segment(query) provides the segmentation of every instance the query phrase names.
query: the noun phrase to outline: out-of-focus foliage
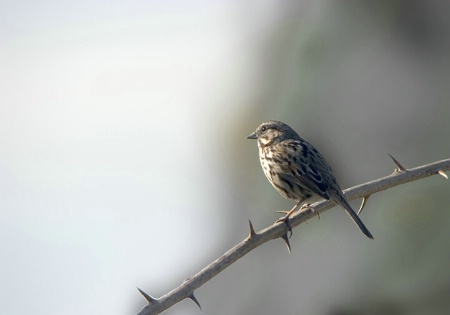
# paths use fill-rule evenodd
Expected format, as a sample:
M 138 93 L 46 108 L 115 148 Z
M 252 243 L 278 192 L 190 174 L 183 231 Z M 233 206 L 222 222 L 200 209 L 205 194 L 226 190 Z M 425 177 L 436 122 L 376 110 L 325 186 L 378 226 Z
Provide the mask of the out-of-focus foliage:
M 234 118 L 240 125 L 228 138 L 228 148 L 236 158 L 227 166 L 235 170 L 232 180 L 242 194 L 240 206 L 236 207 L 236 231 L 248 216 L 261 227 L 277 218 L 271 211 L 290 208 L 291 203 L 283 200 L 267 182 L 260 168 L 255 143 L 239 140 L 262 121 L 272 119 L 285 121 L 321 150 L 332 164 L 343 187 L 347 187 L 389 174 L 395 166 L 387 155 L 392 154 L 408 168 L 450 156 L 449 98 L 450 60 L 449 4 L 443 2 L 403 1 L 324 1 L 311 3 L 292 3 L 276 7 L 270 32 L 262 34 L 253 52 L 258 73 L 257 87 L 234 100 L 242 105 L 251 103 L 244 117 Z M 449 259 L 450 215 L 449 183 L 441 177 L 433 177 L 371 196 L 362 217 L 376 239 L 371 242 L 361 236 L 341 209 L 336 209 L 294 231 L 292 255 L 288 256 L 281 241 L 276 241 L 260 249 L 217 281 L 217 287 L 225 289 L 215 307 L 224 313 L 257 314 L 447 314 L 449 309 L 450 279 Z M 249 209 L 242 216 L 242 207 Z

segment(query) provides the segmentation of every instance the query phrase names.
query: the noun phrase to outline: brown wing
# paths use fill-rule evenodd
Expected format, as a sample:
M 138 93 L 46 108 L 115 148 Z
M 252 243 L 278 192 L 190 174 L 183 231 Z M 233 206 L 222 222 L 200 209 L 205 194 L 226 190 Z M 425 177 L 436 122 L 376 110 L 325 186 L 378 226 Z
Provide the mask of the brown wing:
M 274 145 L 277 147 L 271 152 L 276 152 L 276 158 L 280 161 L 279 166 L 283 170 L 282 174 L 287 179 L 323 198 L 328 200 L 330 197 L 328 193 L 330 186 L 331 185 L 336 182 L 332 172 L 331 168 L 320 153 L 317 150 L 304 140 L 286 140 Z

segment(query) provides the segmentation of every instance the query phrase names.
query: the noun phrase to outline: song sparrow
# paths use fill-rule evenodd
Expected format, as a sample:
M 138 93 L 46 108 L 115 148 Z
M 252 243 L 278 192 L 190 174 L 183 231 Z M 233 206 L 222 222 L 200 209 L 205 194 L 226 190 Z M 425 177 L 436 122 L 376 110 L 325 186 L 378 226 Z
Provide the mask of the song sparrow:
M 259 154 L 261 165 L 265 175 L 277 191 L 285 198 L 297 201 L 297 203 L 291 211 L 287 212 L 286 216 L 280 220 L 287 222 L 292 213 L 298 209 L 302 202 L 315 195 L 334 202 L 343 207 L 352 219 L 366 236 L 373 240 L 372 235 L 349 204 L 342 191 L 334 175 L 330 166 L 320 152 L 309 143 L 303 139 L 289 126 L 279 121 L 267 121 L 258 126 L 255 132 L 249 135 L 247 139 L 257 139 L 259 150 Z

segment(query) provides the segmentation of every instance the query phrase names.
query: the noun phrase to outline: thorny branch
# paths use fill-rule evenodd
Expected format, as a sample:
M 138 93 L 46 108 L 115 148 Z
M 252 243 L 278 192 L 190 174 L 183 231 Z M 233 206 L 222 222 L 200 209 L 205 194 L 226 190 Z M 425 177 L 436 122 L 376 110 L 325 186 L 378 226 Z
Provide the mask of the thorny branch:
M 282 238 L 285 242 L 290 252 L 290 246 L 287 234 L 287 225 L 283 223 L 276 223 L 256 233 L 250 221 L 250 231 L 248 237 L 225 253 L 196 274 L 187 279 L 178 287 L 158 299 L 157 299 L 138 289 L 148 302 L 137 315 L 143 315 L 158 314 L 187 298 L 192 299 L 200 308 L 200 305 L 194 295 L 194 291 L 199 288 L 219 273 L 255 248 L 275 238 Z M 384 190 L 409 182 L 421 179 L 429 176 L 438 174 L 446 178 L 448 178 L 444 172 L 450 170 L 450 159 L 446 159 L 411 169 L 405 169 L 396 159 L 391 156 L 397 167 L 391 175 L 368 182 L 348 189 L 344 191 L 346 197 L 350 200 L 358 198 L 364 198 L 360 209 L 358 213 L 361 212 L 369 196 L 377 192 Z M 314 217 L 317 213 L 321 213 L 335 206 L 332 202 L 324 200 L 316 203 L 312 205 L 316 213 L 313 213 L 309 207 L 292 215 L 289 222 L 292 228 Z

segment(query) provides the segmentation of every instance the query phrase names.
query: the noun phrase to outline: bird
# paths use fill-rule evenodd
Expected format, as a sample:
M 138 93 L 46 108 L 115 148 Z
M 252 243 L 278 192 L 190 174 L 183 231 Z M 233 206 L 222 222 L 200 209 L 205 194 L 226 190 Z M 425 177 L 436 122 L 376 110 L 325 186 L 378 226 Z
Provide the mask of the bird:
M 302 138 L 288 125 L 280 121 L 270 120 L 260 124 L 254 132 L 247 136 L 247 139 L 256 139 L 258 144 L 260 161 L 264 174 L 272 185 L 284 198 L 296 201 L 296 205 L 282 218 L 276 222 L 285 221 L 290 231 L 289 218 L 306 200 L 319 197 L 332 201 L 344 208 L 353 221 L 368 238 L 373 239 L 372 235 L 348 202 L 341 189 L 334 175 L 331 167 L 320 152 L 311 144 Z M 302 206 L 309 207 L 309 203 Z

